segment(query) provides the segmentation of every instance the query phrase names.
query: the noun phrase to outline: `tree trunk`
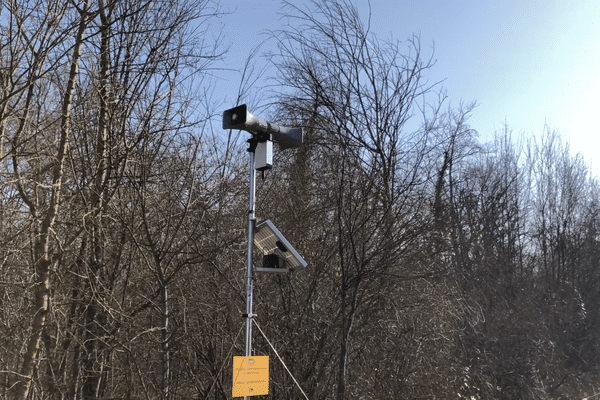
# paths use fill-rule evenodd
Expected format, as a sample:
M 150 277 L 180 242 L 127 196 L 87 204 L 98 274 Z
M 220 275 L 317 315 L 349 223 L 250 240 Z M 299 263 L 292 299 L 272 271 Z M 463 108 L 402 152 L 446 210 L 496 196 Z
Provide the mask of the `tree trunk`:
M 28 339 L 20 373 L 24 379 L 15 386 L 15 398 L 27 399 L 31 387 L 35 369 L 39 360 L 40 344 L 46 319 L 49 312 L 50 290 L 51 285 L 49 273 L 53 260 L 50 254 L 50 240 L 55 219 L 58 212 L 65 159 L 69 140 L 69 118 L 77 76 L 84 33 L 88 22 L 87 10 L 89 5 L 87 0 L 82 13 L 72 57 L 69 78 L 63 100 L 60 133 L 60 140 L 56 162 L 53 172 L 52 189 L 50 206 L 41 225 L 35 246 L 34 283 L 34 305 L 36 310 L 31 325 L 31 332 Z
M 162 335 L 161 339 L 162 343 L 161 347 L 162 355 L 162 365 L 161 367 L 163 399 L 168 400 L 170 397 L 170 354 L 169 331 L 168 295 L 167 284 L 164 280 L 161 280 L 160 297 L 162 318 Z

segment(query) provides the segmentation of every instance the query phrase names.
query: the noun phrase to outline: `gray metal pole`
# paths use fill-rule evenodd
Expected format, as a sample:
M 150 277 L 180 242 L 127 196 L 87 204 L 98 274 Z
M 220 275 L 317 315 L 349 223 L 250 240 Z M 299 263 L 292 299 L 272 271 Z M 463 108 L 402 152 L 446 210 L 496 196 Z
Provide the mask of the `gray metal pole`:
M 253 233 L 255 222 L 255 184 L 256 180 L 255 165 L 255 154 L 254 149 L 251 148 L 250 153 L 250 190 L 248 216 L 248 243 L 247 266 L 246 306 L 246 330 L 245 353 L 245 357 L 251 357 L 251 352 L 253 307 L 253 270 L 252 266 L 253 240 Z M 247 400 L 246 395 L 243 400 Z

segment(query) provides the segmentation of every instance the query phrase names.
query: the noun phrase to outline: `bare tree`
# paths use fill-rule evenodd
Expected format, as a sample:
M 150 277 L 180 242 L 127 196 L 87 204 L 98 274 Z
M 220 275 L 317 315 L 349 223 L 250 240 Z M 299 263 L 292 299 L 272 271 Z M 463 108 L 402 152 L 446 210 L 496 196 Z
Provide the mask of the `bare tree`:
M 410 125 L 411 116 L 418 111 L 417 103 L 431 88 L 423 76 L 433 63 L 431 58 L 423 58 L 418 37 L 412 37 L 406 42 L 380 42 L 362 21 L 354 4 L 346 1 L 312 1 L 305 9 L 285 1 L 285 14 L 291 22 L 288 29 L 276 33 L 280 54 L 272 58 L 279 71 L 278 82 L 287 89 L 280 101 L 284 105 L 284 114 L 293 116 L 295 122 L 306 126 L 313 144 L 308 164 L 312 163 L 313 178 L 306 179 L 306 172 L 290 178 L 309 188 L 303 189 L 318 195 L 313 200 L 305 199 L 304 208 L 318 201 L 318 224 L 332 238 L 326 251 L 333 256 L 325 256 L 329 279 L 335 286 L 328 296 L 338 299 L 329 307 L 336 317 L 337 372 L 335 397 L 341 399 L 352 395 L 360 385 L 355 378 L 360 375 L 358 343 L 354 344 L 352 339 L 360 337 L 368 321 L 376 321 L 378 305 L 385 298 L 373 294 L 381 292 L 387 278 L 405 275 L 400 261 L 420 229 L 418 208 L 427 184 L 424 159 L 428 148 L 427 139 L 429 132 L 418 124 Z M 355 383 L 348 386 L 350 376 Z
M 42 335 L 50 309 L 50 296 L 51 292 L 50 267 L 57 262 L 53 256 L 53 239 L 56 219 L 59 213 L 70 132 L 69 124 L 85 31 L 90 19 L 88 1 L 75 14 L 76 18 L 70 28 L 64 29 L 60 21 L 70 10 L 56 3 L 40 4 L 9 2 L 8 7 L 8 25 L 5 29 L 11 36 L 3 52 L 8 64 L 6 79 L 9 85 L 2 103 L 6 114 L 3 119 L 5 127 L 7 117 L 16 122 L 9 125 L 10 133 L 4 131 L 2 136 L 10 134 L 10 151 L 13 179 L 21 198 L 31 217 L 32 246 L 31 251 L 33 298 L 33 314 L 19 372 L 20 379 L 15 386 L 16 396 L 26 398 L 31 387 L 35 368 L 40 358 Z M 53 69 L 63 67 L 67 69 L 66 82 L 61 94 L 52 99 L 46 97 L 53 94 L 43 89 Z M 55 109 L 47 101 L 57 100 L 61 105 Z M 49 135 L 36 135 L 44 131 L 54 131 Z M 70 46 L 63 47 L 62 40 L 67 40 Z M 68 57 L 70 61 L 64 62 L 61 57 Z M 47 9 L 38 10 L 41 5 Z
M 17 247 L 30 267 L 21 269 L 13 280 L 27 282 L 30 320 L 19 363 L 3 369 L 8 372 L 6 382 L 15 398 L 39 395 L 93 398 L 102 397 L 108 386 L 111 356 L 117 342 L 116 336 L 127 312 L 117 301 L 113 291 L 123 287 L 123 275 L 128 273 L 124 252 L 131 248 L 115 220 L 114 197 L 126 190 L 126 175 L 135 159 L 134 155 L 156 141 L 156 136 L 173 137 L 194 126 L 202 117 L 188 105 L 194 94 L 179 84 L 202 81 L 201 72 L 220 56 L 218 42 L 210 43 L 204 36 L 208 20 L 219 11 L 208 1 L 178 3 L 98 0 L 75 3 L 31 1 L 2 3 L 2 31 L 4 36 L 1 51 L 3 90 L 0 102 L 3 194 L 10 194 L 15 220 L 13 238 L 27 234 L 29 239 Z

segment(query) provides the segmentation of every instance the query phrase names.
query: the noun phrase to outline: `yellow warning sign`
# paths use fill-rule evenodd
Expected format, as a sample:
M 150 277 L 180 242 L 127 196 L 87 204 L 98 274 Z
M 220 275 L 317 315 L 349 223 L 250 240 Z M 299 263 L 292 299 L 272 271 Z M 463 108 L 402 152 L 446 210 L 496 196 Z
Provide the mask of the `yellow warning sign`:
M 267 395 L 269 390 L 269 356 L 239 357 L 235 356 L 233 363 L 233 383 L 232 396 L 236 397 L 262 395 Z

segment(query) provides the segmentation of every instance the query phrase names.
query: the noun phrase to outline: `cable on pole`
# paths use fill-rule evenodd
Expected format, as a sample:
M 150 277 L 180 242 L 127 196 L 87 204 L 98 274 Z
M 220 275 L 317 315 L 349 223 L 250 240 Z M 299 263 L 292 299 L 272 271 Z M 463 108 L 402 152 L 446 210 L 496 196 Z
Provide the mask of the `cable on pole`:
M 256 321 L 257 320 L 253 320 L 254 323 L 277 357 L 285 369 L 296 385 L 303 395 L 306 400 L 309 400 L 308 396 L 305 393 L 302 389 L 299 384 L 286 365 L 282 359 L 279 355 L 277 351 L 272 344 L 268 339 Z
M 242 325 L 236 336 L 228 353 L 224 360 L 224 361 L 221 367 L 209 389 L 205 398 L 205 400 L 207 400 L 215 384 L 222 372 L 227 362 L 230 358 L 232 351 L 236 344 L 237 340 L 239 337 L 241 333 L 244 328 L 244 324 L 242 324 Z

